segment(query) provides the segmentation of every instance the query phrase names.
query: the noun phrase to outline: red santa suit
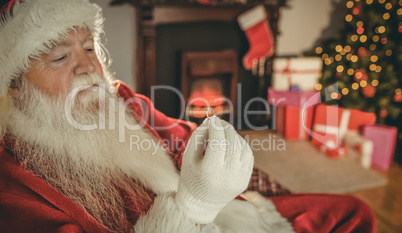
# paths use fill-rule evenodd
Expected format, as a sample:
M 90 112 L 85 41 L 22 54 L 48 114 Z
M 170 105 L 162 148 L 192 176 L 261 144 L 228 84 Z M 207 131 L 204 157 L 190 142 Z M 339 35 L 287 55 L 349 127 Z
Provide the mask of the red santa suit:
M 194 223 L 189 222 L 183 214 L 178 211 L 171 196 L 174 193 L 168 192 L 157 195 L 153 205 L 146 208 L 141 216 L 135 216 L 133 220 L 127 222 L 126 228 L 129 233 L 135 224 L 136 232 L 260 232 L 376 232 L 375 218 L 370 208 L 362 202 L 350 196 L 345 196 L 318 194 L 288 195 L 270 198 L 270 200 L 262 203 L 257 197 L 249 196 L 250 201 L 235 200 L 231 202 L 222 210 L 213 223 L 202 227 L 194 227 Z M 69 232 L 109 232 L 82 208 L 42 180 L 22 168 L 12 155 L 12 148 L 7 148 L 3 143 L 0 149 L 0 225 L 1 232 L 25 232 Z M 135 114 L 148 123 L 144 126 L 155 138 L 169 140 L 171 135 L 187 140 L 195 126 L 190 123 L 170 118 L 155 110 L 150 100 L 143 96 L 136 94 L 128 87 L 120 82 L 118 92 L 121 97 L 139 101 L 132 101 L 130 106 Z M 149 125 L 150 116 L 154 116 L 154 124 L 160 126 L 174 122 L 178 123 L 175 127 L 161 131 L 157 131 Z M 177 151 L 169 150 L 169 153 L 179 166 L 185 143 Z M 263 226 L 265 230 L 252 229 L 258 224 Z M 253 206 L 260 205 L 260 211 Z

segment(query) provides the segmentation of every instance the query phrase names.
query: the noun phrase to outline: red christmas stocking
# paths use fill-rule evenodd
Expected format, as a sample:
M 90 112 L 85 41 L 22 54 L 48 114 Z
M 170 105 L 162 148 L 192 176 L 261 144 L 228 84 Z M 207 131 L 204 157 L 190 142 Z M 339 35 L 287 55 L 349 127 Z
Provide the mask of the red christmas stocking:
M 261 5 L 248 10 L 237 17 L 240 28 L 245 32 L 249 42 L 249 50 L 243 58 L 243 64 L 245 69 L 249 70 L 253 68 L 253 64 L 256 65 L 259 59 L 269 57 L 273 54 L 274 50 L 274 43 L 272 33 L 269 27 L 267 19 L 267 14 L 264 6 Z

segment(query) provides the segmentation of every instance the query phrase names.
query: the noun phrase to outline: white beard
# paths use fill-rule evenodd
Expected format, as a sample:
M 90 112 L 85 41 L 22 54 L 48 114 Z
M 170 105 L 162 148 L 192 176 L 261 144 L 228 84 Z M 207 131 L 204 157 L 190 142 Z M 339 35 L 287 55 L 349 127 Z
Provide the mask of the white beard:
M 14 99 L 14 107 L 11 112 L 6 130 L 16 139 L 16 155 L 27 169 L 44 180 L 85 209 L 110 230 L 119 231 L 122 224 L 127 217 L 125 211 L 126 206 L 118 190 L 126 191 L 144 199 L 143 203 L 149 203 L 151 199 L 142 187 L 129 179 L 128 176 L 157 194 L 176 189 L 179 175 L 172 161 L 165 151 L 160 147 L 151 151 L 134 146 L 130 146 L 130 138 L 132 134 L 137 138 L 161 145 L 147 130 L 141 128 L 134 131 L 120 126 L 122 117 L 131 126 L 138 126 L 138 121 L 134 118 L 132 113 L 116 95 L 101 88 L 111 86 L 96 75 L 74 78 L 73 88 L 84 85 L 100 84 L 97 90 L 105 94 L 104 100 L 98 98 L 97 92 L 89 91 L 80 94 L 72 101 L 71 116 L 76 122 L 85 125 L 97 124 L 98 128 L 103 125 L 105 129 L 83 130 L 73 127 L 68 121 L 65 114 L 65 104 L 62 98 L 51 99 L 34 88 L 26 81 L 22 81 L 21 94 L 18 100 Z M 119 109 L 123 109 L 123 114 L 119 114 Z

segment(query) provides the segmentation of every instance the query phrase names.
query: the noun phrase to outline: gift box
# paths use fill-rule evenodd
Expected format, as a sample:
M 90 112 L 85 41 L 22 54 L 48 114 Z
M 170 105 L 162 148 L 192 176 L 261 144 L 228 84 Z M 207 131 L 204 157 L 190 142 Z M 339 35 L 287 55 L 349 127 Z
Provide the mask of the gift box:
M 345 135 L 343 144 L 346 146 L 356 150 L 358 153 L 358 158 L 356 158 L 362 167 L 367 168 L 367 169 L 371 167 L 372 161 L 373 149 L 374 145 L 372 141 L 366 138 L 357 132 L 350 131 L 345 134 Z
M 368 125 L 363 127 L 362 135 L 367 139 L 373 141 L 373 148 L 372 161 L 371 166 L 384 170 L 388 170 L 389 169 L 393 159 L 396 141 L 397 131 L 396 127 L 380 125 Z
M 273 113 L 272 124 L 278 132 L 283 135 L 285 139 L 292 140 L 309 138 L 314 111 L 313 107 L 320 102 L 320 93 L 316 91 L 303 92 L 285 91 L 277 91 L 272 88 L 268 88 L 268 103 L 273 106 Z
M 289 90 L 290 85 L 298 85 L 301 91 L 310 91 L 314 90 L 319 78 L 321 77 L 322 71 L 322 67 L 323 63 L 321 58 L 317 57 L 299 57 L 295 58 L 278 58 L 274 59 L 273 64 L 272 86 L 274 90 L 280 91 L 284 91 Z
M 320 102 L 320 93 L 317 91 L 295 92 L 297 91 L 276 91 L 271 87 L 269 88 L 268 89 L 268 102 L 270 105 L 277 106 L 281 105 L 282 106 L 291 106 L 301 108 L 308 108 L 317 104 Z
M 276 129 L 278 133 L 282 135 L 285 139 L 290 140 L 304 139 L 308 139 L 311 131 L 314 109 L 312 108 L 305 109 L 291 106 L 286 106 L 280 105 L 276 107 L 275 111 L 276 113 Z
M 314 119 L 313 124 L 312 143 L 317 146 L 319 146 L 323 144 L 334 149 L 340 146 L 343 139 L 345 135 L 348 131 L 356 131 L 361 130 L 363 125 L 371 125 L 375 123 L 376 117 L 374 113 L 370 113 L 364 112 L 357 110 L 346 109 L 339 107 L 320 104 L 316 107 Z

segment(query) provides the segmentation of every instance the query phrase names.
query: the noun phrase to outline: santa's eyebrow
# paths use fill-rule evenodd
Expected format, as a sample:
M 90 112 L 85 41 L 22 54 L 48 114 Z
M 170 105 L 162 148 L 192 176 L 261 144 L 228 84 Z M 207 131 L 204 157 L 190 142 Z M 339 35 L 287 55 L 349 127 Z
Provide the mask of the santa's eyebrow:
M 70 40 L 65 40 L 61 42 L 58 41 L 54 42 L 52 48 L 61 46 L 64 47 L 68 47 L 72 45 L 72 41 Z M 82 44 L 83 44 L 89 41 L 94 41 L 94 37 L 92 35 L 88 35 L 87 38 L 84 39 Z

